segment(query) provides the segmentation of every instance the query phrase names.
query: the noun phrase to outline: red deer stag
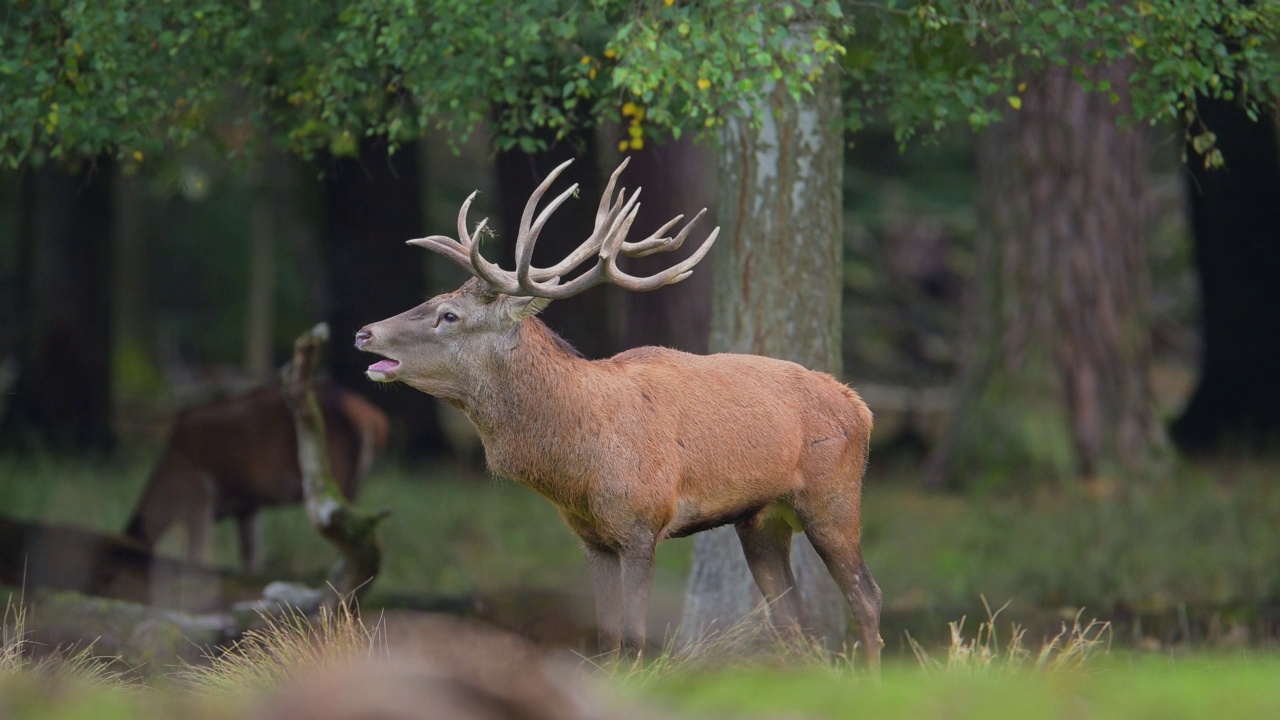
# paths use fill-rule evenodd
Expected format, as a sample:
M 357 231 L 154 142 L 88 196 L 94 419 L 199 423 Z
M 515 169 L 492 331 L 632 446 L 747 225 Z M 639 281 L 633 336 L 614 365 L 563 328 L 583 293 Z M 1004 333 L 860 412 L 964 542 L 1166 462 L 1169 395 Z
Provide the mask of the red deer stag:
M 860 544 L 860 497 L 873 417 L 857 393 L 828 375 L 769 357 L 734 354 L 699 356 L 659 347 L 640 347 L 601 361 L 585 360 L 535 316 L 552 300 L 564 299 L 606 280 L 633 291 L 648 291 L 684 279 L 712 247 L 718 227 L 690 258 L 650 277 L 631 276 L 617 267 L 617 256 L 637 257 L 679 248 L 705 210 L 672 237 L 662 236 L 683 219 L 678 215 L 643 241 L 624 241 L 637 213 L 639 192 L 612 194 L 625 162 L 612 175 L 598 208 L 593 233 L 563 261 L 545 269 L 531 266 L 534 244 L 549 215 L 578 189 L 575 183 L 534 218 L 537 203 L 568 162 L 556 168 L 528 199 L 517 234 L 515 271 L 506 271 L 482 258 L 478 248 L 487 220 L 468 234 L 466 216 L 474 194 L 463 203 L 458 218 L 458 240 L 438 235 L 408 242 L 442 254 L 474 276 L 458 289 L 356 332 L 355 347 L 387 358 L 369 366 L 367 376 L 377 382 L 400 381 L 461 408 L 479 430 L 491 472 L 532 488 L 550 500 L 582 541 L 593 580 L 602 652 L 642 651 L 656 542 L 727 524 L 734 524 L 755 580 L 768 602 L 773 623 L 790 631 L 803 627 L 801 605 L 789 559 L 792 533 L 805 530 L 848 600 L 871 666 L 879 666 L 881 592 L 863 560 Z M 563 278 L 592 256 L 596 264 L 572 279 Z
M 302 488 L 295 426 L 279 386 L 271 385 L 185 409 L 179 414 L 163 455 L 145 487 L 125 533 L 151 547 L 174 522 L 186 525 L 188 560 L 199 563 L 203 558 L 212 521 L 232 515 L 238 523 L 242 558 L 246 571 L 257 570 L 256 516 L 259 508 L 301 502 Z M 384 413 L 359 395 L 329 383 L 316 383 L 315 394 L 324 414 L 326 445 L 332 474 L 344 495 L 352 499 L 365 472 L 387 445 L 389 423 Z

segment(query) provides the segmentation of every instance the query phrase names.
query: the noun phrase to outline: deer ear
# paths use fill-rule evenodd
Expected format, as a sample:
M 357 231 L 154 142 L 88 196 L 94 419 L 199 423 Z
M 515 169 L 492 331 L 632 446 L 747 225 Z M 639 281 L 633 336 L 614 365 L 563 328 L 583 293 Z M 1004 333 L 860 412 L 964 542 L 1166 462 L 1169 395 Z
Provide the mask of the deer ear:
M 546 308 L 550 303 L 551 299 L 531 297 L 508 296 L 505 302 L 506 308 L 512 320 L 517 321 L 536 315 Z

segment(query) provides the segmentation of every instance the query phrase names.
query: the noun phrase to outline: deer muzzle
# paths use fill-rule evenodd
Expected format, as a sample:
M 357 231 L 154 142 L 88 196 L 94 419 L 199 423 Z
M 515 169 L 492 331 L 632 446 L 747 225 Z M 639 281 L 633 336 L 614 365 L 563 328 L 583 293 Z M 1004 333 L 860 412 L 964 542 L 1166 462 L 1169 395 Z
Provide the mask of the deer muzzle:
M 398 379 L 397 374 L 400 364 L 398 360 L 387 358 L 371 364 L 366 371 L 366 377 L 376 382 L 392 382 Z M 374 347 L 374 335 L 367 326 L 356 332 L 354 346 L 364 352 L 378 352 Z

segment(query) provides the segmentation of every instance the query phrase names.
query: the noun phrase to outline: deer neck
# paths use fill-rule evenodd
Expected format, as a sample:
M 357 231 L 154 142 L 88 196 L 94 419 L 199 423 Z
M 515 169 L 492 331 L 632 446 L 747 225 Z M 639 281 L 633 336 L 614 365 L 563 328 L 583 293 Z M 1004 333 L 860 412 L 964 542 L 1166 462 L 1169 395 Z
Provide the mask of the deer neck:
M 576 354 L 571 347 L 537 318 L 528 318 L 518 325 L 509 344 L 494 350 L 473 387 L 464 409 L 477 428 L 484 445 L 489 468 L 497 475 L 522 483 L 542 493 L 559 506 L 571 509 L 584 499 L 581 477 L 584 438 L 593 435 L 592 406 L 587 396 L 596 365 Z

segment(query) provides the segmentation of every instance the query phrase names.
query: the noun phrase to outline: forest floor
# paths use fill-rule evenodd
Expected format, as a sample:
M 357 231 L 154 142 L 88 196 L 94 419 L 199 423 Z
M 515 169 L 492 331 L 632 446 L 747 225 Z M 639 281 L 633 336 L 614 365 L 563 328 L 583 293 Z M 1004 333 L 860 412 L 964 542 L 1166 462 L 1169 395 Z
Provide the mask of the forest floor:
M 1138 488 L 1104 480 L 1077 487 L 1037 487 L 1015 496 L 972 496 L 923 492 L 914 463 L 890 460 L 871 468 L 864 503 L 864 542 L 868 561 L 885 593 L 886 674 L 883 682 L 869 685 L 860 671 L 828 666 L 787 671 L 732 667 L 697 672 L 620 674 L 608 681 L 621 697 L 663 704 L 692 716 L 841 717 L 854 710 L 906 717 L 1028 717 L 1045 706 L 1088 717 L 1201 717 L 1226 707 L 1229 715 L 1280 705 L 1276 646 L 1280 623 L 1280 493 L 1273 488 L 1280 461 L 1243 459 L 1181 466 L 1164 480 Z M 383 572 L 365 602 L 365 608 L 445 609 L 488 619 L 536 640 L 583 652 L 592 634 L 589 582 L 578 545 L 548 503 L 524 488 L 448 463 L 410 467 L 384 463 L 368 479 L 358 504 L 393 511 L 380 530 L 386 554 Z M 110 533 L 122 529 L 149 471 L 149 458 L 104 462 L 52 458 L 0 458 L 0 507 L 7 516 Z M 1110 620 L 1105 657 L 1065 679 L 1036 672 L 923 671 L 910 646 L 913 638 L 945 665 L 951 638 L 949 623 L 967 618 L 966 633 L 986 617 L 983 603 L 1006 608 L 996 621 L 1001 634 L 1021 624 L 1032 648 L 1072 618 Z M 313 533 L 300 507 L 267 510 L 262 517 L 263 577 L 321 583 L 333 560 L 333 551 Z M 677 622 L 693 548 L 688 539 L 661 545 L 650 624 L 661 637 Z M 216 531 L 213 564 L 235 567 L 235 530 L 224 522 Z M 180 557 L 182 533 L 174 533 L 161 544 L 160 553 Z

